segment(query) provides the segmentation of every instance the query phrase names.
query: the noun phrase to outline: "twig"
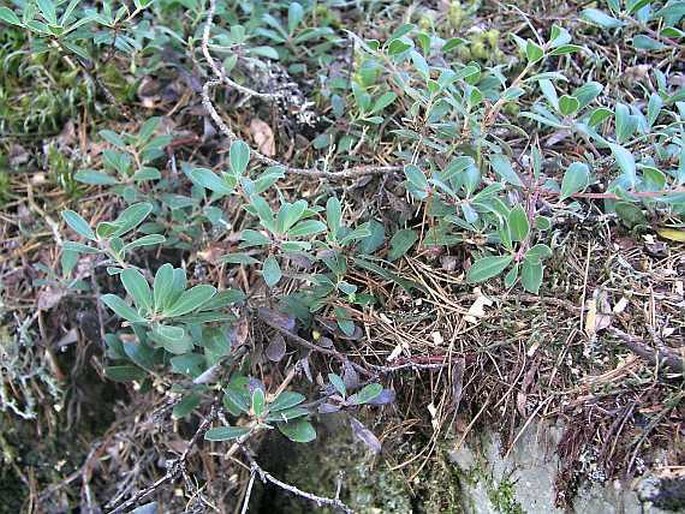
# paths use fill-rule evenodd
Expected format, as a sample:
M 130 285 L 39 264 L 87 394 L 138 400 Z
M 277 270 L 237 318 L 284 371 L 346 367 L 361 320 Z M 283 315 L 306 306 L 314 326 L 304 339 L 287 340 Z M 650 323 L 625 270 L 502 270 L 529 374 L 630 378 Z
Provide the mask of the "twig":
M 250 478 L 248 484 L 244 499 L 243 504 L 241 511 L 241 514 L 246 514 L 248 510 L 250 500 L 255 479 L 257 474 L 255 470 L 251 470 Z
M 347 514 L 354 514 L 354 511 L 338 498 L 339 492 L 339 487 L 335 498 L 322 497 L 315 494 L 304 491 L 296 487 L 281 481 L 260 467 L 260 466 L 248 451 L 243 448 L 243 451 L 251 466 L 251 473 L 257 474 L 264 483 L 269 482 L 278 487 L 295 495 L 306 499 L 315 503 L 319 506 L 327 505 Z
M 134 506 L 139 502 L 147 497 L 164 484 L 173 480 L 184 470 L 186 462 L 191 451 L 197 443 L 201 436 L 205 433 L 216 416 L 218 410 L 216 405 L 212 405 L 210 412 L 202 422 L 189 442 L 186 448 L 179 459 L 175 460 L 165 475 L 149 486 L 139 491 L 131 498 L 107 513 L 110 514 L 118 514 Z
M 656 366 L 662 366 L 676 372 L 681 373 L 685 372 L 685 360 L 675 353 L 665 348 L 654 348 L 641 339 L 626 333 L 619 329 L 610 326 L 610 332 L 623 341 L 626 347 L 639 356 Z
M 216 77 L 215 79 L 207 81 L 202 87 L 202 104 L 222 134 L 232 142 L 240 138 L 227 126 L 215 108 L 209 95 L 210 88 L 224 83 L 247 95 L 262 98 L 273 98 L 273 95 L 258 92 L 240 85 L 226 77 L 224 71 L 219 68 L 209 52 L 209 39 L 216 8 L 216 0 L 210 0 L 201 45 L 203 53 Z M 269 166 L 276 166 L 282 168 L 288 174 L 327 179 L 351 179 L 370 175 L 391 173 L 403 170 L 401 166 L 383 166 L 361 165 L 337 171 L 332 171 L 315 168 L 305 168 L 293 167 L 270 158 L 251 148 L 251 155 L 263 164 Z

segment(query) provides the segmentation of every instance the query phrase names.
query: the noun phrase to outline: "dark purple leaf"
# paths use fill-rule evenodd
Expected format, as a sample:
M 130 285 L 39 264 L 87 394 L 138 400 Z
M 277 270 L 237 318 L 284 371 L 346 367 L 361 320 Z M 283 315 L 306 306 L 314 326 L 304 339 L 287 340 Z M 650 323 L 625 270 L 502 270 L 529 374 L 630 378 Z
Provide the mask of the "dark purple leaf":
M 310 366 L 308 355 L 307 356 L 299 360 L 300 365 L 305 375 L 311 383 L 314 383 L 314 381 Z
M 332 413 L 340 411 L 341 407 L 339 405 L 335 405 L 330 403 L 324 403 L 318 407 L 318 412 L 324 414 Z
M 375 405 L 377 406 L 390 404 L 394 402 L 396 397 L 394 390 L 388 389 L 384 389 L 376 398 L 366 403 L 369 405 Z
M 349 361 L 345 360 L 343 364 L 343 381 L 345 385 L 348 390 L 353 390 L 359 388 L 359 377 L 357 372 L 354 368 Z
M 286 345 L 285 340 L 283 336 L 278 333 L 272 340 L 267 347 L 265 352 L 268 359 L 274 362 L 278 362 L 282 360 L 285 355 L 286 351 Z
M 295 318 L 274 310 L 265 308 L 260 308 L 258 312 L 260 317 L 271 322 L 288 331 L 291 332 L 295 329 Z
M 354 418 L 350 418 L 350 424 L 353 432 L 355 436 L 359 439 L 365 444 L 375 453 L 380 453 L 381 449 L 381 444 L 377 437 L 367 428 L 360 422 Z
M 452 369 L 452 404 L 455 411 L 457 411 L 462 397 L 463 389 L 463 384 L 465 364 L 465 359 L 462 357 L 457 360 Z
M 250 377 L 248 381 L 248 383 L 247 388 L 250 394 L 251 395 L 256 389 L 260 389 L 264 391 L 265 389 L 263 382 L 256 378 Z
M 333 341 L 329 338 L 324 336 L 320 338 L 318 342 L 319 346 L 323 347 L 324 348 L 331 348 L 335 347 Z

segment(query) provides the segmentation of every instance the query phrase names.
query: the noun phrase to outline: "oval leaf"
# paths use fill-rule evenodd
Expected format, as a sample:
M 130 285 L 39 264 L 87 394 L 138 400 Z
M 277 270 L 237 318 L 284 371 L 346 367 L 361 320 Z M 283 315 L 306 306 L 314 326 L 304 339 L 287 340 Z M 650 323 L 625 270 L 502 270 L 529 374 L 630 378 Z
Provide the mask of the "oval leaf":
M 282 423 L 278 425 L 278 428 L 289 440 L 300 443 L 305 443 L 313 441 L 316 437 L 316 432 L 313 426 L 310 422 L 300 418 L 294 421 L 287 423 Z
M 491 256 L 482 258 L 476 261 L 467 272 L 467 281 L 473 283 L 482 282 L 498 275 L 512 262 L 513 258 L 510 254 L 503 256 Z

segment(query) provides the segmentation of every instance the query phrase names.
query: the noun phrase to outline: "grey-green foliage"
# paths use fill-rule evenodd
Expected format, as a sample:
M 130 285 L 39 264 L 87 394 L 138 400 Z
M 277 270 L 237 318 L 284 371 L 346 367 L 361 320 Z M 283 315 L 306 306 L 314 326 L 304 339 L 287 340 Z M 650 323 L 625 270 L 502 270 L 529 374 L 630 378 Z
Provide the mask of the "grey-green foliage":
M 349 36 L 355 43 L 354 67 L 348 80 L 322 76 L 321 100 L 329 104 L 333 122 L 312 141 L 338 167 L 361 144 L 397 143 L 392 158 L 404 166 L 399 176 L 415 217 L 384 225 L 367 214 L 358 218 L 349 199 L 327 192 L 317 197 L 293 198 L 279 187 L 287 172 L 282 166 L 261 166 L 245 141 L 233 141 L 223 170 L 180 162 L 179 186 L 164 176 L 159 165 L 172 136 L 161 133 L 157 117 L 144 122 L 136 134 L 102 129 L 101 165 L 79 171 L 74 178 L 85 185 L 105 186 L 129 205 L 117 219 L 92 226 L 75 211 L 64 211 L 64 220 L 84 241 L 66 242 L 62 279 L 68 280 L 77 253 L 97 254 L 109 273 L 120 277 L 120 294 L 107 293 L 100 300 L 124 321 L 120 331 L 108 335 L 109 375 L 118 380 L 141 379 L 165 369 L 197 380 L 231 355 L 230 328 L 235 320 L 227 308 L 243 300 L 242 292 L 217 290 L 209 283 L 187 287 L 185 270 L 163 263 L 154 273 L 134 267 L 136 253 L 150 245 L 191 251 L 206 235 L 207 224 L 215 235 L 233 229 L 224 210 L 228 198 L 244 210 L 238 249 L 219 258 L 221 264 L 251 266 L 260 272 L 269 295 L 289 318 L 308 326 L 316 313 L 335 320 L 332 330 L 349 339 L 359 335 L 353 312 L 377 300 L 355 276 L 358 271 L 373 273 L 409 291 L 416 286 L 393 272 L 393 266 L 417 249 L 467 247 L 473 259 L 464 276 L 467 283 L 479 283 L 501 276 L 507 289 L 519 285 L 536 294 L 544 284 L 545 260 L 552 256 L 549 233 L 555 213 L 580 209 L 578 204 L 599 188 L 605 209 L 635 228 L 649 223 L 649 219 L 685 213 L 685 147 L 684 138 L 685 94 L 657 70 L 652 71 L 650 85 L 639 85 L 640 102 L 616 95 L 612 85 L 593 80 L 573 87 L 563 69 L 570 58 L 597 59 L 591 49 L 575 44 L 569 31 L 555 24 L 546 36 L 510 37 L 519 53 L 511 56 L 511 68 L 459 61 L 455 55 L 469 40 L 445 37 L 409 23 L 397 26 L 384 41 Z M 68 4 L 42 0 L 19 11 L 0 7 L 0 20 L 31 31 L 40 47 L 50 41 L 84 61 L 94 59 L 107 44 L 128 55 L 134 65 L 143 51 L 196 39 L 204 8 L 203 2 L 186 1 L 183 7 L 193 22 L 158 32 L 143 23 L 119 30 L 148 8 L 161 15 L 177 8 L 170 0 L 113 9 L 107 1 L 96 8 L 73 1 Z M 248 64 L 259 67 L 261 58 L 281 62 L 294 75 L 333 60 L 332 47 L 342 41 L 328 17 L 318 25 L 314 4 L 291 2 L 277 7 L 254 4 L 249 9 L 220 3 L 218 13 L 227 22 L 214 28 L 211 42 L 226 71 L 239 77 Z M 301 402 L 278 406 L 294 393 L 271 398 L 263 385 L 241 374 L 227 381 L 223 405 L 236 417 L 249 417 L 251 425 L 219 427 L 208 433 L 209 440 L 232 440 L 275 425 L 292 440 L 307 441 L 315 435 Z M 630 33 L 636 50 L 652 52 L 681 39 L 682 2 L 612 1 L 607 8 L 591 7 L 583 11 L 583 31 L 598 26 L 615 34 Z M 339 376 L 331 373 L 328 409 L 356 408 L 385 396 L 379 385 L 370 383 L 352 393 Z M 173 413 L 180 418 L 201 404 L 203 381 L 190 388 Z M 583 150 L 571 156 L 548 150 L 557 141 L 569 141 Z M 375 447 L 374 435 L 355 424 L 357 435 Z M 516 150 L 507 141 L 525 137 L 525 150 Z M 660 27 L 657 39 L 642 32 L 643 27 Z M 285 282 L 296 286 L 283 294 Z

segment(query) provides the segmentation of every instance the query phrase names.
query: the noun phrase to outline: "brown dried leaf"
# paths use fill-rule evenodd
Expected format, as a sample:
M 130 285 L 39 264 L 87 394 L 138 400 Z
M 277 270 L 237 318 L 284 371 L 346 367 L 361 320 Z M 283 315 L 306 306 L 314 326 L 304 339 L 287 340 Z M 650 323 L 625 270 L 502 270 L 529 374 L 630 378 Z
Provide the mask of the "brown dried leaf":
M 275 141 L 274 134 L 270 126 L 266 123 L 258 118 L 253 118 L 250 124 L 250 130 L 255 143 L 259 152 L 268 157 L 273 157 L 276 153 Z
M 66 291 L 60 287 L 47 286 L 46 288 L 41 291 L 38 295 L 37 300 L 37 306 L 39 310 L 48 310 L 52 308 L 58 304 L 65 295 Z

